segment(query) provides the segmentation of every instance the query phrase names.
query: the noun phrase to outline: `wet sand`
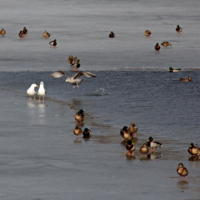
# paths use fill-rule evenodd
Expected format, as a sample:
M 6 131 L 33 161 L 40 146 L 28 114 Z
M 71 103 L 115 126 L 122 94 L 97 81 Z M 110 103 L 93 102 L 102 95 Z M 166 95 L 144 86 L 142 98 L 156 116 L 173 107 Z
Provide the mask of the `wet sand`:
M 92 138 L 88 140 L 81 138 L 77 140 L 73 132 L 75 125 L 74 115 L 77 110 L 75 105 L 72 105 L 68 102 L 55 101 L 49 98 L 44 102 L 34 101 L 30 101 L 26 94 L 21 92 L 8 90 L 1 88 L 1 95 L 0 102 L 1 114 L 0 118 L 1 124 L 1 134 L 0 147 L 1 157 L 0 161 L 1 167 L 0 172 L 2 177 L 0 181 L 2 198 L 11 200 L 18 199 L 47 199 L 49 200 L 70 198 L 71 199 L 82 199 L 83 197 L 89 199 L 119 199 L 132 197 L 142 199 L 198 199 L 199 195 L 199 184 L 200 180 L 199 171 L 199 161 L 188 161 L 189 157 L 185 149 L 181 152 L 180 150 L 184 144 L 176 144 L 176 141 L 162 141 L 164 145 L 157 153 L 152 153 L 145 157 L 140 157 L 139 148 L 146 138 L 146 133 L 138 133 L 137 148 L 134 158 L 125 156 L 126 151 L 124 146 L 121 142 L 119 131 L 111 126 L 98 124 L 98 121 L 87 111 L 84 126 L 90 128 L 93 134 Z M 183 162 L 190 172 L 188 181 L 180 181 L 176 171 L 176 167 L 179 162 Z

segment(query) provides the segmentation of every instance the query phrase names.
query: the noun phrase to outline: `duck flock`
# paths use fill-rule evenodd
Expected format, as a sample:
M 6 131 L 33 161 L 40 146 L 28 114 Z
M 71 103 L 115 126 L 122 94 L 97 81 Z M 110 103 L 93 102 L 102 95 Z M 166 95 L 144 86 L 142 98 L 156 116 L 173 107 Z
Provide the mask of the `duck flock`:
M 60 78 L 64 75 L 67 76 L 66 82 L 70 83 L 74 86 L 80 87 L 78 86 L 82 81 L 81 76 L 92 77 L 96 77 L 96 75 L 90 72 L 78 71 L 81 65 L 81 60 L 78 58 L 71 55 L 68 58 L 68 62 L 73 70 L 78 72 L 72 77 L 67 73 L 63 71 L 58 71 L 51 74 L 50 77 L 56 78 Z M 127 151 L 125 156 L 135 156 L 136 145 L 138 128 L 135 123 L 131 123 L 129 127 L 125 126 L 120 130 L 120 135 L 122 139 L 122 143 L 125 147 Z M 76 124 L 74 131 L 73 131 L 78 140 L 80 135 L 83 135 L 83 138 L 88 139 L 93 135 L 90 129 L 86 128 L 82 131 L 81 127 L 84 125 L 84 112 L 82 109 L 77 112 L 75 116 Z M 44 82 L 40 82 L 39 86 L 34 83 L 27 89 L 27 93 L 30 98 L 29 100 L 36 100 L 36 96 L 38 96 L 38 101 L 44 101 L 46 93 L 44 86 Z M 156 148 L 162 147 L 162 143 L 155 140 L 150 136 L 146 142 L 141 146 L 139 150 L 141 154 L 141 156 L 146 155 L 150 152 L 148 151 L 156 152 Z M 197 144 L 191 143 L 188 149 L 189 154 L 191 154 L 196 159 L 198 159 L 200 155 L 200 149 Z M 188 171 L 184 166 L 183 163 L 179 163 L 177 168 L 177 172 L 180 176 L 180 180 L 181 178 L 187 179 Z M 20 40 L 24 39 L 24 37 L 28 36 L 28 29 L 25 27 L 18 33 Z M 165 48 L 172 47 L 172 43 L 165 41 L 160 44 Z M 55 39 L 49 42 L 49 45 L 54 48 L 57 47 L 57 40 Z M 158 42 L 154 47 L 156 54 L 160 52 L 161 47 Z M 149 30 L 144 31 L 144 35 L 149 39 L 152 34 L 153 33 Z M 52 35 L 48 32 L 44 30 L 43 36 L 46 40 Z M 182 33 L 182 29 L 178 24 L 175 29 L 178 35 Z M 180 78 L 179 81 L 192 81 L 192 77 L 188 75 L 188 78 Z M 180 68 L 174 69 L 170 67 L 168 72 L 180 72 L 181 70 Z M 110 38 L 114 38 L 116 37 L 115 33 L 111 31 L 109 35 Z M 6 34 L 6 30 L 2 29 L 0 35 L 5 36 Z M 36 87 L 40 87 L 36 93 L 35 89 Z

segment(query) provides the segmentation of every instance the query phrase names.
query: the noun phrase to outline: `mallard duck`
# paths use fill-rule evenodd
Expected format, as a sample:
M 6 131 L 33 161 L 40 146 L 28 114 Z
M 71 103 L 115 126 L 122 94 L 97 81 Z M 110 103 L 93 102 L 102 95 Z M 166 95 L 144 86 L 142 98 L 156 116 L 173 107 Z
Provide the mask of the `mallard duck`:
M 198 151 L 198 147 L 197 147 L 192 143 L 191 143 L 188 149 L 188 152 L 192 155 L 197 155 Z
M 154 141 L 152 137 L 149 137 L 149 139 L 146 143 L 147 146 L 153 149 L 150 151 L 155 151 L 156 149 L 157 148 L 162 146 L 162 144 L 160 142 Z
M 2 31 L 1 29 L 0 33 L 3 37 L 6 33 L 6 32 L 2 27 Z
M 180 81 L 184 81 L 189 82 L 187 81 L 192 81 L 192 77 L 190 76 L 187 77 L 189 78 L 179 78 Z
M 74 59 L 74 58 L 71 54 L 68 58 L 68 63 L 71 64 L 72 64 L 72 63 Z
M 22 38 L 26 37 L 25 36 L 23 33 L 22 29 L 19 33 L 19 37 Z
M 75 121 L 76 119 L 77 123 L 80 123 L 84 121 L 84 111 L 82 109 L 78 111 L 75 116 Z
M 200 147 L 199 149 L 198 144 L 196 144 L 195 147 L 197 150 L 197 155 L 196 153 L 197 159 L 200 155 Z
M 169 67 L 168 71 L 171 72 L 181 72 L 181 68 L 174 69 L 171 67 Z
M 45 38 L 49 38 L 50 36 L 50 34 L 46 31 L 44 31 L 43 35 Z
M 136 147 L 132 141 L 133 140 L 128 140 L 126 144 L 126 149 L 129 151 L 125 154 L 127 155 L 131 155 L 134 156 L 134 152 L 136 149 Z
M 90 130 L 87 128 L 85 128 L 83 132 L 83 138 L 90 138 L 92 135 L 91 130 Z
M 109 35 L 110 38 L 114 38 L 115 37 L 115 33 L 111 31 Z
M 76 59 L 75 63 L 73 60 L 73 64 L 70 66 L 75 70 L 73 71 L 78 71 L 78 67 L 79 69 L 81 65 L 80 64 L 80 59 Z
M 140 153 L 145 154 L 147 154 L 149 152 L 149 148 L 147 146 L 145 142 L 141 147 L 140 149 Z
M 23 33 L 24 35 L 28 35 L 28 28 L 27 30 L 25 26 L 23 29 Z
M 136 132 L 137 134 L 138 128 L 135 124 L 136 123 L 131 123 L 128 129 L 131 135 L 134 135 L 132 136 L 137 137 Z
M 151 35 L 151 31 L 150 30 L 146 30 L 145 32 L 144 30 L 144 34 L 147 38 L 148 37 Z
M 120 135 L 122 136 L 122 140 L 132 140 L 132 136 L 129 131 L 127 126 L 124 126 L 120 131 Z
M 36 89 L 34 88 L 39 86 L 33 83 L 29 88 L 27 91 L 27 93 L 30 97 L 29 101 L 30 100 L 32 100 L 31 98 L 33 95 L 34 99 L 33 100 L 37 100 L 35 99 L 35 95 L 38 93 L 34 90 Z
M 56 39 L 50 42 L 49 43 L 52 47 L 56 47 L 57 43 L 57 40 Z
M 167 47 L 169 46 L 172 47 L 172 44 L 170 42 L 166 41 L 165 41 L 161 43 L 162 46 Z
M 160 49 L 160 47 L 159 43 L 156 43 L 155 47 L 154 48 L 156 51 L 158 53 Z
M 40 82 L 40 85 L 38 91 L 39 100 L 40 102 L 40 97 L 43 97 L 43 102 L 44 100 L 44 98 L 46 94 L 44 86 L 44 82 Z
M 180 179 L 181 181 L 183 176 L 186 180 L 187 179 L 187 175 L 189 174 L 188 170 L 186 169 L 182 163 L 179 163 L 177 168 L 177 172 L 180 176 Z
M 76 126 L 74 130 L 74 135 L 78 136 L 76 137 L 78 138 L 79 134 L 80 136 L 82 133 L 82 129 L 80 127 Z
M 177 33 L 181 33 L 182 32 L 182 28 L 178 25 L 177 25 L 176 29 L 175 29 Z

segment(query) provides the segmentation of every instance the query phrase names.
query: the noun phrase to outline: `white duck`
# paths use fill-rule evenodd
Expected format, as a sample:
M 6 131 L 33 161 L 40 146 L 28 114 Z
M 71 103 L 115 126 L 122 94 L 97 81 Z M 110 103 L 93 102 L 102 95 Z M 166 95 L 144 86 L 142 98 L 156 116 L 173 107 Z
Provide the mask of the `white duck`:
M 62 71 L 57 71 L 50 75 L 51 77 L 58 78 L 63 77 L 61 76 L 66 75 L 68 78 L 64 81 L 71 83 L 73 85 L 77 85 L 75 86 L 79 87 L 79 85 L 82 81 L 83 80 L 78 77 L 82 77 L 80 76 L 85 75 L 87 77 L 95 77 L 97 76 L 89 72 L 80 71 L 73 76 L 74 77 L 69 76 L 66 72 Z
M 33 83 L 29 88 L 27 91 L 27 93 L 30 97 L 29 101 L 30 100 L 32 100 L 31 98 L 32 95 L 34 98 L 33 100 L 36 100 L 35 97 L 35 96 L 37 92 L 35 91 L 35 87 L 37 87 L 39 86 Z
M 39 100 L 40 102 L 40 97 L 43 97 L 43 101 L 44 101 L 44 97 L 46 94 L 44 87 L 44 83 L 42 82 L 40 82 L 40 86 L 38 92 Z

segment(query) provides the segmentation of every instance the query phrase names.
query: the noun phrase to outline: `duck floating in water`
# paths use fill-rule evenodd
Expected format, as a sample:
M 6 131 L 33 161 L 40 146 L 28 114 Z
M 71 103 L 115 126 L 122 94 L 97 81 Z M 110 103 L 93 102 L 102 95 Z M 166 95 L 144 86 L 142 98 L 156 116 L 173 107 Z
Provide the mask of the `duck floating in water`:
M 50 37 L 50 32 L 49 34 L 46 30 L 45 32 L 44 30 L 43 37 L 46 39 Z
M 144 34 L 148 39 L 150 37 L 151 33 L 151 31 L 150 30 L 146 30 L 145 32 L 144 30 Z
M 70 66 L 75 70 L 73 71 L 77 71 L 78 67 L 79 69 L 81 65 L 80 66 L 80 62 L 81 60 L 76 57 L 73 57 L 71 54 L 68 58 L 68 63 L 72 65 Z
M 184 81 L 187 82 L 192 81 L 192 77 L 190 76 L 187 77 L 189 78 L 179 78 L 180 81 Z
M 57 71 L 50 75 L 51 77 L 58 78 L 63 77 L 61 76 L 66 75 L 68 78 L 64 81 L 70 83 L 71 83 L 71 84 L 76 86 L 79 87 L 79 85 L 83 80 L 79 78 L 83 75 L 85 75 L 87 77 L 95 77 L 97 76 L 89 72 L 80 71 L 73 76 L 74 77 L 69 76 L 66 72 L 62 71 Z
M 154 45 L 154 49 L 155 49 L 157 53 L 159 53 L 160 47 L 159 43 L 156 43 L 155 47 Z
M 82 129 L 80 127 L 76 126 L 73 132 L 75 133 L 73 134 L 77 136 L 77 138 L 80 138 L 78 136 L 82 134 Z
M 168 71 L 171 72 L 181 72 L 182 71 L 181 68 L 173 69 L 175 68 L 169 67 Z
M 134 124 L 136 123 L 131 123 L 128 129 L 131 135 L 135 137 L 137 137 L 136 133 L 138 132 L 138 127 Z
M 178 24 L 175 30 L 176 30 L 176 32 L 180 34 L 182 31 L 182 29 Z
M 30 97 L 29 101 L 30 100 L 32 100 L 31 97 L 33 96 L 34 97 L 33 100 L 37 100 L 35 99 L 35 95 L 38 93 L 34 90 L 36 89 L 34 88 L 39 86 L 33 83 L 29 88 L 27 91 L 27 93 Z
M 126 149 L 129 151 L 125 154 L 129 156 L 134 156 L 134 152 L 136 149 L 136 147 L 132 141 L 133 140 L 128 140 L 126 144 Z
M 161 43 L 162 46 L 167 47 L 169 46 L 172 47 L 172 44 L 170 42 L 166 41 L 165 41 Z
M 23 33 L 26 37 L 28 34 L 28 28 L 27 30 L 25 26 L 23 29 Z
M 109 35 L 110 38 L 114 38 L 115 37 L 115 33 L 111 31 Z
M 2 31 L 1 29 L 0 33 L 3 37 L 6 33 L 6 32 L 2 27 Z
M 180 176 L 180 180 L 182 180 L 182 177 L 186 178 L 184 179 L 187 180 L 187 176 L 189 173 L 187 169 L 186 169 L 182 163 L 179 163 L 177 168 L 177 172 Z
M 153 149 L 150 151 L 156 151 L 156 148 L 162 147 L 162 143 L 155 141 L 154 141 L 152 137 L 149 137 L 149 139 L 146 143 L 147 146 Z
M 92 135 L 91 129 L 90 131 L 88 128 L 85 128 L 83 132 L 83 138 L 90 138 Z
M 49 45 L 53 47 L 56 47 L 57 45 L 57 40 L 56 39 L 54 40 L 49 42 Z

